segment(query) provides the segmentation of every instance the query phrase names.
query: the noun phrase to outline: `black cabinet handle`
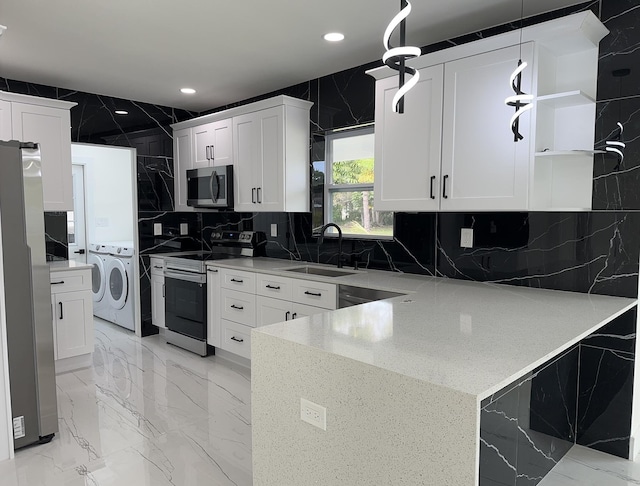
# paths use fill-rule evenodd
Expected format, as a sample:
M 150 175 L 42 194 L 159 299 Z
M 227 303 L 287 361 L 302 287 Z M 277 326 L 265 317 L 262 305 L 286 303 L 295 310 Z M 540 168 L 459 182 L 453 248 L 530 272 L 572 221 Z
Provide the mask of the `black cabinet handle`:
M 243 339 L 239 339 L 234 336 L 233 335 L 230 339 L 237 342 L 242 343 L 245 341 Z
M 321 297 L 322 294 L 321 293 L 317 293 L 306 291 L 305 290 L 304 294 L 307 295 L 319 297 Z
M 51 282 L 51 285 L 56 285 L 63 284 L 66 282 L 62 281 L 57 281 L 59 282 Z
M 290 311 L 287 311 L 285 315 L 285 321 L 288 321 L 290 317 L 291 313 Z
M 234 304 L 233 303 L 230 307 L 234 309 L 241 310 L 245 309 L 244 308 L 243 306 L 237 306 Z
M 216 269 L 208 268 L 207 271 L 211 273 L 218 273 L 218 270 Z
M 60 316 L 61 321 L 63 318 L 63 306 L 62 302 L 59 302 Z
M 161 266 L 154 265 L 154 268 L 159 269 L 163 269 L 163 267 Z
M 162 288 L 163 298 L 167 297 L 165 295 L 165 284 L 163 284 Z
M 211 148 L 211 153 L 210 151 L 211 159 L 211 160 L 215 160 L 215 154 L 214 156 L 215 152 L 214 147 L 216 146 L 212 145 Z
M 239 279 L 235 279 L 234 278 L 230 279 L 231 282 L 238 283 L 243 283 L 243 280 Z
M 431 199 L 435 199 L 434 190 L 434 184 L 436 177 L 437 176 L 431 176 L 430 181 L 430 197 Z
M 206 146 L 205 149 L 205 156 L 207 160 L 210 160 L 210 146 Z
M 449 177 L 449 175 L 444 175 L 443 182 L 443 198 L 445 199 L 449 198 L 448 197 L 446 193 L 446 184 L 447 180 Z
M 297 317 L 297 313 L 293 313 L 292 318 L 292 319 L 296 319 Z
M 269 289 L 278 290 L 282 289 L 281 288 L 280 286 L 274 286 L 267 284 L 265 287 Z
M 256 204 L 256 188 L 252 188 L 252 203 Z
M 74 251 L 74 254 L 78 254 L 83 255 L 85 254 L 85 249 L 80 249 L 76 251 Z
M 262 203 L 261 196 L 261 192 L 262 188 L 260 187 L 258 187 L 257 190 L 257 201 L 260 205 Z

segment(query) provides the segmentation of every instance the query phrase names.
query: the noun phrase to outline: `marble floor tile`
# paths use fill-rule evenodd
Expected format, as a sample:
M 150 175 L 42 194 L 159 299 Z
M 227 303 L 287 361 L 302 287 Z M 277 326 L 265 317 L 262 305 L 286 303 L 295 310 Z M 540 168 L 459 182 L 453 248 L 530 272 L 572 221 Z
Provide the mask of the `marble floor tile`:
M 96 318 L 96 346 L 91 367 L 58 375 L 59 432 L 51 443 L 18 450 L 14 460 L 0 463 L 0 485 L 5 486 L 39 486 L 151 484 L 156 485 L 251 485 L 250 371 L 215 357 L 203 358 L 165 343 L 161 335 L 140 339 L 128 331 Z
M 623 486 L 640 485 L 640 463 L 637 458 L 636 461 L 630 461 L 582 446 L 576 445 L 567 453 L 547 476 L 537 486 Z

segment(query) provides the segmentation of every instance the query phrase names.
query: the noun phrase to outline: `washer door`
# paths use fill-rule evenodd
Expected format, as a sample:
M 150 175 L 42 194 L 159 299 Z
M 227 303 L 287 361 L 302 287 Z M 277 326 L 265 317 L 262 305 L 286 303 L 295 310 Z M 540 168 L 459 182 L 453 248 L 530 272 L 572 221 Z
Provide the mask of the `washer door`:
M 89 253 L 87 257 L 87 263 L 92 265 L 91 276 L 92 274 L 92 294 L 94 302 L 101 302 L 104 296 L 106 287 L 105 267 L 103 259 L 98 255 L 91 253 Z
M 109 292 L 109 301 L 111 306 L 117 310 L 123 309 L 127 301 L 129 290 L 129 284 L 127 270 L 121 260 L 117 259 L 113 259 L 109 264 L 107 268 L 107 281 Z

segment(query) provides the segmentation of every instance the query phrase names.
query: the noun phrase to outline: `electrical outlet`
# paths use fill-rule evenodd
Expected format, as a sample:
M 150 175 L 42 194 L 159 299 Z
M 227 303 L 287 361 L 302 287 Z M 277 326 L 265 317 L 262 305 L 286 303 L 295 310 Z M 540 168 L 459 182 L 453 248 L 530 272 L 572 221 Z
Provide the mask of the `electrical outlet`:
M 162 234 L 162 223 L 154 223 L 153 226 L 153 235 L 156 236 L 161 236 Z
M 302 398 L 300 401 L 301 405 L 300 414 L 301 420 L 321 429 L 326 431 L 326 408 Z
M 188 235 L 188 223 L 180 223 L 180 235 Z
M 461 239 L 460 246 L 463 248 L 473 248 L 473 229 L 471 228 L 462 228 L 461 231 Z
M 277 237 L 278 235 L 278 225 L 276 224 L 271 224 L 271 237 Z

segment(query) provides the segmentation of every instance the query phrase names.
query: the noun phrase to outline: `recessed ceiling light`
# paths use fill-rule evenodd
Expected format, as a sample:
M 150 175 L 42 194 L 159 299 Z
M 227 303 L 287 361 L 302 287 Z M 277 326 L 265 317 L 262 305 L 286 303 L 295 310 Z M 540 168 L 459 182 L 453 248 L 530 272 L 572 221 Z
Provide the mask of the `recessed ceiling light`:
M 180 91 L 184 94 L 195 94 L 196 92 L 196 90 L 192 88 L 182 88 Z
M 3 25 L 0 25 L 0 36 L 1 36 L 3 32 L 7 29 L 7 27 Z
M 115 114 L 120 115 L 128 115 L 128 111 L 122 110 L 115 110 Z
M 328 33 L 323 36 L 324 39 L 331 42 L 336 42 L 341 41 L 343 40 L 345 36 L 340 33 L 335 32 L 331 33 Z

